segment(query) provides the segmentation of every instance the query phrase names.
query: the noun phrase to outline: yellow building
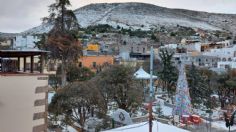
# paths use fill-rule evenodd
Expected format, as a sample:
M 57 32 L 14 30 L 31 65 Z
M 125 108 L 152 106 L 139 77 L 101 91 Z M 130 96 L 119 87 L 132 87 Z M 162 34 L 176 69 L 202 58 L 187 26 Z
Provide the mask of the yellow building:
M 89 44 L 88 43 L 86 50 L 93 51 L 94 51 L 98 52 L 100 49 L 100 45 L 96 44 L 91 44 L 93 43 Z

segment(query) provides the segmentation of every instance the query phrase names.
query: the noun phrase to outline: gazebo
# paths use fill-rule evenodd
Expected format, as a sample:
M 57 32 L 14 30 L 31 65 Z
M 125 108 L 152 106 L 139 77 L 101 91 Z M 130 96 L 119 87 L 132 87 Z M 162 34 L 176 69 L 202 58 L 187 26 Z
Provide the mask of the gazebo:
M 45 57 L 47 53 L 49 53 L 48 51 L 38 50 L 0 50 L 0 72 L 6 72 L 11 69 L 8 68 L 13 66 L 11 66 L 5 62 L 3 61 L 10 60 L 8 61 L 16 59 L 16 61 L 14 61 L 14 65 L 13 68 L 17 70 L 15 71 L 20 71 L 20 61 L 22 57 L 23 59 L 23 72 L 26 72 L 26 60 L 29 56 L 30 60 L 30 72 L 33 73 L 34 71 L 34 56 L 41 56 L 40 61 L 40 73 L 44 72 L 43 71 L 43 67 L 45 62 Z M 5 70 L 6 69 L 8 70 Z
M 139 70 L 134 73 L 134 76 L 136 79 L 147 80 L 151 78 L 151 75 L 145 71 L 144 71 L 142 67 L 140 67 Z M 158 77 L 153 75 L 152 78 L 154 79 L 158 79 L 156 78 Z
M 142 67 L 140 67 L 139 70 L 134 73 L 134 75 L 135 79 L 143 81 L 142 82 L 142 86 L 144 89 L 144 96 L 146 92 L 145 91 L 144 80 L 148 80 L 146 81 L 150 80 L 151 76 L 150 74 L 145 71 L 144 71 Z M 158 77 L 153 75 L 152 78 L 153 79 L 157 79 Z

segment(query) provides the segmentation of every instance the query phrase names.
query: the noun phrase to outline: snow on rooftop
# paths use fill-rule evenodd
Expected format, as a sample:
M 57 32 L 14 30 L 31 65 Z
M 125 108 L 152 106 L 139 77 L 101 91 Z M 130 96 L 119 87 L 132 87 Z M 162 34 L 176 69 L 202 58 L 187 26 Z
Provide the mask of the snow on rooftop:
M 105 131 L 103 132 L 147 132 L 149 130 L 149 126 L 148 122 L 142 122 L 144 123 L 140 123 L 126 126 L 117 128 L 115 129 L 113 129 Z M 155 121 L 153 121 L 153 125 L 152 130 L 154 132 L 189 132 L 189 131 L 179 128 L 177 128 L 177 127 L 165 124 Z

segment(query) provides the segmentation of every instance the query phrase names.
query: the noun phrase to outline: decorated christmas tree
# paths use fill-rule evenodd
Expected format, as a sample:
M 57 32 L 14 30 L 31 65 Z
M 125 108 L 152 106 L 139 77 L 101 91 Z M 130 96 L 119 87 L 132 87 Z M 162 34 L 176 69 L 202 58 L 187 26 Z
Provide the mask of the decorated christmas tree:
M 184 63 L 180 62 L 179 63 L 178 67 L 179 71 L 179 74 L 177 82 L 176 92 L 175 99 L 175 106 L 173 110 L 173 115 L 180 115 L 178 116 L 186 115 L 190 115 L 191 113 L 191 104 L 189 92 L 188 83 L 186 78 L 185 67 Z

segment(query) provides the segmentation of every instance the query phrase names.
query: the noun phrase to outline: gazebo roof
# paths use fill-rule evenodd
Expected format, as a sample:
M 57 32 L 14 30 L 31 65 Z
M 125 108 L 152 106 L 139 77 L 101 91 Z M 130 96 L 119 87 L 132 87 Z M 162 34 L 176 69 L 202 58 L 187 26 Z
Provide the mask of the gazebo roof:
M 40 50 L 0 50 L 0 57 L 4 58 L 5 57 L 9 58 L 12 57 L 22 57 L 35 56 L 44 54 L 49 53 L 48 51 Z
M 148 73 L 144 71 L 142 67 L 140 67 L 139 70 L 134 73 L 134 77 L 137 79 L 150 79 L 151 75 L 150 77 L 150 73 L 149 75 Z M 158 77 L 153 75 L 152 78 L 154 79 L 158 79 L 156 78 Z

